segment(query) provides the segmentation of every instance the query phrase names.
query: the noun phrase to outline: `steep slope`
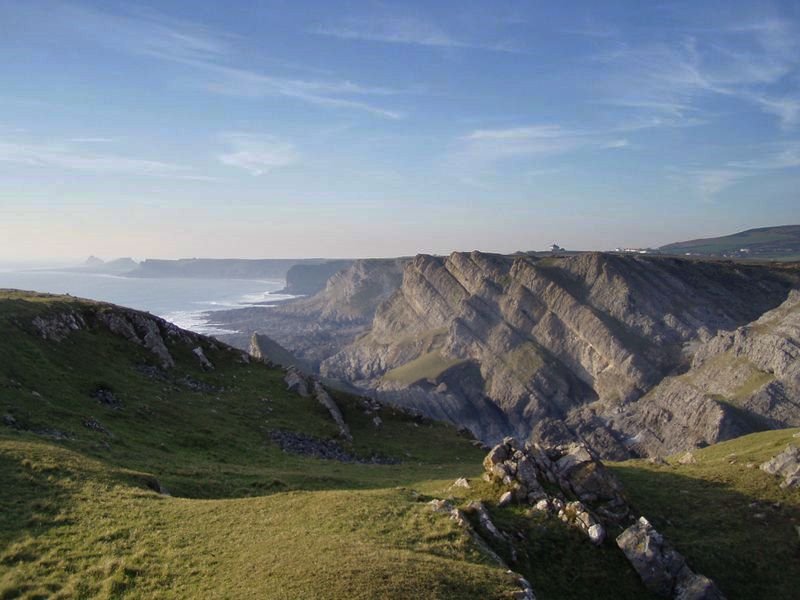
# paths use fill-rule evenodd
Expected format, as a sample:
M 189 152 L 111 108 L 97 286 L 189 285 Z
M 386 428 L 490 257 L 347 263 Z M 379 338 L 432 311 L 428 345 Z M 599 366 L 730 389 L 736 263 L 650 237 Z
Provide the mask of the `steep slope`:
M 754 321 L 733 331 L 723 331 L 699 346 L 694 353 L 691 369 L 680 375 L 667 378 L 640 400 L 626 407 L 623 413 L 611 417 L 614 429 L 627 432 L 633 446 L 642 454 L 669 454 L 688 447 L 707 445 L 755 430 L 800 426 L 800 292 L 794 289 L 784 303 Z
M 291 267 L 286 274 L 286 287 L 278 293 L 282 293 L 294 295 L 313 295 L 324 289 L 330 277 L 352 265 L 353 261 L 347 260 L 333 260 L 318 264 L 298 264 Z
M 800 225 L 787 225 L 752 229 L 730 235 L 712 238 L 697 239 L 669 244 L 658 248 L 663 252 L 673 254 L 688 254 L 720 257 L 725 256 L 748 258 L 794 260 L 800 259 Z
M 313 296 L 279 304 L 269 308 L 251 308 L 215 312 L 212 317 L 217 323 L 242 333 L 219 337 L 224 340 L 243 349 L 247 348 L 253 333 L 265 334 L 289 350 L 297 357 L 314 368 L 322 361 L 353 341 L 371 325 L 377 307 L 399 288 L 406 259 L 364 259 L 355 261 L 348 267 L 329 278 L 323 290 Z
M 591 253 L 565 257 L 510 257 L 473 252 L 455 253 L 446 258 L 421 255 L 406 265 L 401 288 L 377 309 L 370 331 L 320 365 L 323 375 L 342 378 L 375 391 L 378 397 L 468 426 L 479 437 L 492 442 L 507 434 L 559 442 L 577 434 L 587 438 L 602 455 L 622 457 L 629 453 L 623 436 L 606 425 L 607 417 L 644 394 L 670 372 L 685 363 L 684 347 L 689 341 L 708 339 L 719 331 L 731 329 L 755 319 L 785 299 L 794 276 L 793 271 L 732 264 L 700 262 L 658 257 L 622 256 Z
M 630 502 L 648 517 L 659 531 L 669 538 L 694 567 L 713 578 L 730 600 L 748 600 L 756 598 L 795 598 L 800 580 L 800 562 L 796 561 L 799 545 L 797 528 L 800 521 L 800 490 L 781 488 L 779 479 L 762 471 L 759 466 L 781 452 L 789 445 L 800 446 L 800 429 L 756 433 L 691 452 L 690 460 L 680 454 L 665 461 L 635 460 L 608 465 L 621 481 Z
M 346 394 L 329 392 L 353 440 L 344 439 L 329 409 L 314 397 L 287 390 L 287 375 L 214 340 L 186 332 L 146 313 L 70 298 L 2 290 L 0 294 L 0 488 L 0 598 L 214 597 L 251 598 L 532 598 L 530 586 L 539 600 L 640 600 L 652 597 L 611 539 L 594 544 L 570 524 L 516 504 L 499 503 L 500 487 L 480 479 L 486 452 L 448 426 Z M 729 599 L 754 597 L 755 589 L 779 600 L 792 598 L 796 587 L 796 537 L 789 526 L 800 517 L 798 491 L 779 488 L 778 478 L 747 466 L 770 458 L 785 447 L 794 432 L 780 431 L 697 452 L 695 465 L 657 466 L 642 461 L 615 466 L 632 496 L 695 567 L 719 583 Z M 594 490 L 595 476 L 572 462 L 568 484 Z
M 482 452 L 449 427 L 332 392 L 354 441 L 341 440 L 327 409 L 313 399 L 287 391 L 283 372 L 249 360 L 242 352 L 179 329 L 145 313 L 73 298 L 0 291 L 0 559 L 0 595 L 4 598 L 144 597 L 397 598 L 503 597 L 515 588 L 503 569 L 483 555 L 455 523 L 434 517 L 418 496 L 448 486 L 456 477 L 478 473 Z M 338 457 L 335 461 L 316 458 L 321 454 Z

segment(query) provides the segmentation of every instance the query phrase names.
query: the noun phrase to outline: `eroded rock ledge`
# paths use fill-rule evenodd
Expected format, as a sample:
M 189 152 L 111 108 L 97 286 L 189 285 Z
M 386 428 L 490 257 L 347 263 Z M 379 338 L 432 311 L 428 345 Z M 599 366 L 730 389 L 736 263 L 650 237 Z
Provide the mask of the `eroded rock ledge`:
M 578 529 L 595 545 L 603 544 L 609 530 L 626 527 L 615 541 L 649 590 L 663 597 L 679 600 L 724 600 L 724 596 L 710 579 L 691 570 L 686 561 L 642 515 L 635 520 L 634 511 L 625 498 L 622 485 L 585 444 L 575 443 L 551 447 L 527 443 L 522 445 L 512 438 L 508 438 L 492 448 L 484 459 L 485 479 L 500 486 L 502 490 L 498 504 L 502 506 L 511 502 L 530 505 L 532 511 L 544 512 Z M 485 528 L 498 541 L 508 538 L 492 524 L 487 514 L 478 507 L 479 522 L 489 521 Z

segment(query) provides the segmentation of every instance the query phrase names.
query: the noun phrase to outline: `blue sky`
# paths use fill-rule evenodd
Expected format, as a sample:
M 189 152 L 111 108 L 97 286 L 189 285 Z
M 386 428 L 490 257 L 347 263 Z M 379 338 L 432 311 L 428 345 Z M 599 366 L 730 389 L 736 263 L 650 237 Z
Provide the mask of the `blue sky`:
M 259 1 L 211 2 L 162 0 L 155 2 L 0 0 L 0 259 L 99 256 L 384 256 L 476 249 L 502 251 L 541 249 L 555 241 L 569 248 L 644 246 L 759 226 L 800 222 L 800 5 L 796 2 L 317 2 Z

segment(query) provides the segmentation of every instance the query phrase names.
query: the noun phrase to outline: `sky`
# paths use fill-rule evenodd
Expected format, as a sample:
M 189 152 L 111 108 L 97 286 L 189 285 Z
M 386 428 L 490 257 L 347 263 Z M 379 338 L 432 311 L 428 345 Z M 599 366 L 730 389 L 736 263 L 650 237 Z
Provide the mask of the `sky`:
M 347 257 L 411 255 L 420 252 L 543 250 L 554 242 L 573 250 L 657 246 L 674 241 L 800 221 L 800 3 L 746 1 L 630 2 L 403 1 L 247 1 L 154 0 L 149 2 L 0 0 L 0 261 L 82 257 Z

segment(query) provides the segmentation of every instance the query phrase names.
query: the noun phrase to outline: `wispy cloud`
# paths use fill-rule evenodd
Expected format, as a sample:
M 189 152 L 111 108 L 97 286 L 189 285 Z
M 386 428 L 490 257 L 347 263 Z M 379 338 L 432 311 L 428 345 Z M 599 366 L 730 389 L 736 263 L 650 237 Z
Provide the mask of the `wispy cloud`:
M 469 180 L 475 181 L 476 176 L 482 172 L 489 172 L 499 163 L 512 160 L 542 158 L 587 149 L 604 150 L 625 148 L 629 142 L 619 135 L 619 131 L 605 130 L 582 130 L 565 128 L 557 124 L 541 124 L 535 125 L 494 129 L 477 129 L 461 137 L 457 142 L 447 161 L 463 173 L 470 173 Z
M 765 172 L 796 168 L 800 168 L 800 142 L 791 142 L 783 145 L 781 149 L 768 153 L 761 157 L 739 161 L 730 161 L 723 166 L 716 168 L 690 169 L 683 173 L 680 178 L 687 182 L 704 201 L 713 202 L 719 194 L 734 185 L 747 178 L 763 175 Z
M 221 139 L 230 147 L 229 151 L 218 155 L 219 161 L 226 165 L 246 170 L 256 176 L 261 175 L 276 169 L 294 164 L 299 161 L 299 154 L 292 144 L 282 141 L 274 136 L 235 132 L 230 132 L 221 135 Z
M 96 144 L 94 143 L 110 143 L 114 141 L 112 138 L 104 137 L 78 137 L 76 138 L 72 138 L 68 141 L 78 143 Z
M 199 87 L 213 93 L 254 98 L 270 96 L 281 96 L 317 106 L 360 111 L 387 118 L 397 119 L 403 116 L 400 111 L 384 108 L 364 99 L 368 97 L 396 95 L 405 92 L 361 84 L 349 80 L 288 78 L 271 75 L 237 65 L 239 37 L 214 30 L 193 22 L 175 19 L 155 11 L 137 10 L 119 14 L 95 10 L 65 3 L 50 4 L 47 13 L 38 15 L 67 33 L 118 52 L 187 67 L 205 80 Z
M 623 44 L 594 58 L 604 64 L 603 75 L 606 79 L 606 102 L 652 114 L 662 113 L 675 118 L 694 118 L 703 114 L 705 100 L 712 97 L 728 96 L 756 106 L 766 113 L 777 116 L 782 126 L 791 127 L 800 121 L 800 99 L 782 93 L 781 87 L 785 79 L 800 69 L 800 33 L 793 22 L 776 19 L 685 32 L 676 39 L 637 46 Z
M 503 52 L 521 52 L 520 46 L 509 42 L 484 43 L 466 40 L 452 35 L 433 23 L 419 18 L 406 16 L 376 17 L 346 18 L 334 24 L 322 25 L 310 29 L 311 33 L 347 40 L 352 40 L 446 48 L 469 48 Z
M 343 80 L 335 81 L 290 79 L 265 75 L 248 70 L 202 63 L 194 63 L 208 74 L 209 78 L 204 84 L 207 90 L 215 93 L 240 97 L 258 98 L 277 95 L 296 99 L 315 105 L 358 110 L 391 119 L 401 119 L 405 115 L 401 112 L 377 106 L 357 98 L 369 96 L 386 96 L 399 94 L 404 92 L 381 87 L 370 87 Z
M 688 171 L 682 176 L 704 201 L 712 201 L 716 195 L 750 174 L 746 171 L 735 169 L 697 169 Z
M 109 154 L 93 153 L 87 152 L 68 143 L 59 142 L 43 143 L 24 143 L 0 141 L 0 162 L 5 162 L 34 167 L 76 170 L 100 173 L 138 175 L 190 179 L 207 178 L 192 172 L 192 168 L 168 162 Z

